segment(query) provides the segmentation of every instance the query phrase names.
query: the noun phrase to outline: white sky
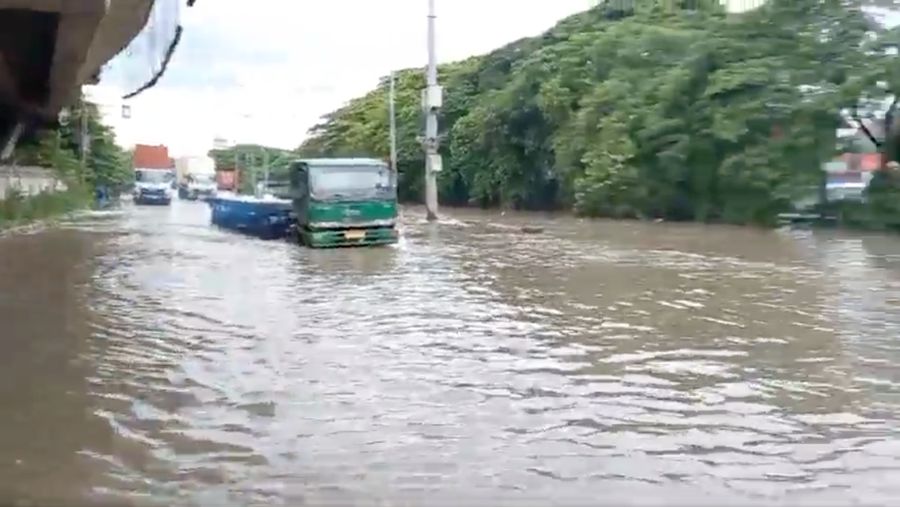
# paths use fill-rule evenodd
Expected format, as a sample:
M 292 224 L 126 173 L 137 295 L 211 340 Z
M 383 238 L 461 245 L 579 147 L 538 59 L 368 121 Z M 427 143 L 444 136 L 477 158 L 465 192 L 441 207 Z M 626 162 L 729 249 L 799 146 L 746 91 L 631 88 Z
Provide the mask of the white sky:
M 176 156 L 205 154 L 215 137 L 295 149 L 320 117 L 377 85 L 377 79 L 395 69 L 425 65 L 426 59 L 426 0 L 198 0 L 194 8 L 184 10 L 184 39 L 168 71 L 157 86 L 131 101 L 132 119 L 121 119 L 122 91 L 112 82 L 87 90 L 102 106 L 122 145 L 130 146 L 136 143 L 167 144 Z M 443 63 L 490 51 L 516 39 L 541 33 L 566 16 L 589 8 L 593 0 L 438 0 L 438 57 Z
M 298 146 L 321 116 L 375 87 L 378 79 L 394 69 L 424 66 L 427 58 L 426 45 L 427 0 L 198 0 L 195 7 L 183 10 L 184 37 L 168 71 L 158 85 L 129 102 L 133 113 L 130 119 L 121 118 L 122 96 L 127 90 L 109 79 L 97 87 L 87 87 L 88 94 L 101 104 L 109 124 L 115 128 L 119 143 L 127 147 L 138 143 L 167 145 L 176 156 L 202 155 L 209 150 L 215 137 L 292 149 Z M 597 4 L 596 0 L 437 0 L 438 55 L 441 62 L 453 61 L 492 50 L 520 38 L 540 34 L 563 18 Z M 765 0 L 727 0 L 732 9 L 760 4 Z M 885 11 L 889 26 L 897 23 L 897 14 Z

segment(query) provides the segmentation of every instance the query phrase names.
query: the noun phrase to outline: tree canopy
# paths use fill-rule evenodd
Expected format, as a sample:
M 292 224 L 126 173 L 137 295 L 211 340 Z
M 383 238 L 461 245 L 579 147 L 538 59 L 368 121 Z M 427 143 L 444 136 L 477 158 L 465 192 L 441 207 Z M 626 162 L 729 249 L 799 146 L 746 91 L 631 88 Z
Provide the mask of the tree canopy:
M 111 188 L 119 188 L 133 182 L 133 173 L 130 154 L 116 144 L 114 131 L 102 122 L 100 113 L 96 105 L 81 98 L 76 107 L 80 112 L 82 108 L 87 116 L 89 148 L 83 167 L 80 160 L 80 138 L 78 121 L 74 119 L 67 123 L 56 128 L 39 131 L 21 142 L 14 154 L 16 163 L 24 165 L 36 165 L 55 169 L 71 184 L 83 184 L 90 190 L 99 186 Z
M 675 0 L 668 2 L 608 2 L 564 20 L 539 37 L 520 40 L 491 53 L 440 67 L 446 94 L 441 118 L 445 167 L 439 178 L 441 198 L 447 203 L 522 208 L 569 208 L 587 215 L 769 223 L 798 196 L 815 190 L 822 181 L 821 165 L 835 154 L 835 134 L 843 111 L 855 111 L 861 100 L 900 95 L 900 69 L 886 48 L 900 39 L 866 15 L 860 2 L 832 0 L 771 0 L 763 7 L 738 15 L 725 13 L 717 1 Z M 388 79 L 384 79 L 376 89 L 324 117 L 298 151 L 308 156 L 388 155 Z M 417 200 L 423 191 L 420 91 L 424 84 L 422 69 L 408 69 L 397 73 L 398 166 L 402 174 L 400 196 Z
M 298 158 L 297 153 L 287 150 L 253 144 L 239 144 L 225 149 L 214 149 L 209 152 L 209 156 L 213 158 L 217 169 L 238 169 L 242 174 L 240 191 L 244 193 L 253 194 L 255 182 L 262 181 L 266 164 L 268 164 L 271 181 L 288 181 L 288 169 L 291 163 Z

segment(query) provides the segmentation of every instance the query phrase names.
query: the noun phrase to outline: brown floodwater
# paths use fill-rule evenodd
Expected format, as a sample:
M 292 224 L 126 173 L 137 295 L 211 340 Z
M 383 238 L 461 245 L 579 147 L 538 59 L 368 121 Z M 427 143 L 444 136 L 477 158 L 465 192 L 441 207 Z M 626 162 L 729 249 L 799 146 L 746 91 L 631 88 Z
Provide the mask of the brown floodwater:
M 900 487 L 900 238 L 881 235 L 579 220 L 572 217 L 448 211 L 442 224 L 426 224 L 421 209 L 405 209 L 401 243 L 391 248 L 313 251 L 281 242 L 263 242 L 212 228 L 204 204 L 174 202 L 171 208 L 126 208 L 67 221 L 57 228 L 0 236 L 0 502 L 25 504 L 246 505 L 796 505 L 897 504 Z M 520 234 L 523 224 L 543 226 L 542 234 Z

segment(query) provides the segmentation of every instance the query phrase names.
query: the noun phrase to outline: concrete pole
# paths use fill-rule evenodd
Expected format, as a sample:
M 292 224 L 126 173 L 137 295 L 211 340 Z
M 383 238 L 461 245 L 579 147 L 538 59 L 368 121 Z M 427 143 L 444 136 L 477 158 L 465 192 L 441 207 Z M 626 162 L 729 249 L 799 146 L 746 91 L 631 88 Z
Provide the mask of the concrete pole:
M 81 103 L 80 116 L 80 163 L 81 167 L 80 182 L 84 185 L 87 169 L 87 158 L 90 145 L 89 121 L 88 116 L 87 105 L 82 97 Z
M 4 141 L 4 143 L 0 152 L 0 162 L 7 160 L 11 158 L 17 145 L 18 141 L 24 130 L 24 123 L 20 122 L 17 122 Z M 0 196 L 1 199 L 4 196 Z
M 396 115 L 395 107 L 396 99 L 396 82 L 395 73 L 391 71 L 390 80 L 389 98 L 390 130 L 390 158 L 392 171 L 396 174 L 397 170 L 397 138 Z
M 249 168 L 251 179 L 252 189 L 253 195 L 258 197 L 259 195 L 257 187 L 258 181 L 257 171 L 255 166 L 256 162 L 256 156 L 251 152 L 246 155 L 249 157 Z
M 439 151 L 438 127 L 438 111 L 441 105 L 442 99 L 438 97 L 441 93 L 438 84 L 438 76 L 436 50 L 436 17 L 435 0 L 428 0 L 428 52 L 427 87 L 424 96 L 424 105 L 426 109 L 425 154 L 426 161 L 425 176 L 425 196 L 427 216 L 427 220 L 434 221 L 438 219 L 438 195 L 436 178 L 437 172 L 441 170 L 441 163 Z
M 269 154 L 267 150 L 263 147 L 263 153 L 264 175 L 264 192 L 267 192 L 269 188 L 270 173 L 269 160 Z

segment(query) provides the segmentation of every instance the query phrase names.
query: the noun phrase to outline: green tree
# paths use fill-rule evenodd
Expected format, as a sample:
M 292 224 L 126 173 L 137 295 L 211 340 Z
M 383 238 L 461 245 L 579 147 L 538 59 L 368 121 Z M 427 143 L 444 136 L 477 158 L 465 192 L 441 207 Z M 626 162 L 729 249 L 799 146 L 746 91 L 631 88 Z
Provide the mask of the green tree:
M 113 131 L 101 121 L 97 107 L 81 98 L 75 108 L 80 116 L 82 110 L 87 117 L 90 144 L 87 156 L 83 164 L 80 155 L 80 141 L 76 127 L 71 123 L 48 129 L 33 131 L 20 142 L 14 153 L 14 163 L 21 165 L 33 165 L 54 169 L 70 189 L 64 192 L 49 192 L 27 197 L 15 191 L 0 197 L 0 225 L 53 216 L 87 206 L 97 188 L 102 187 L 112 191 L 119 190 L 133 180 L 130 155 L 116 144 Z
M 292 151 L 252 144 L 239 144 L 226 149 L 215 149 L 210 151 L 209 155 L 214 161 L 217 169 L 229 169 L 236 168 L 241 172 L 240 184 L 242 193 L 252 194 L 254 190 L 254 182 L 258 182 L 263 180 L 266 162 L 268 162 L 270 181 L 288 181 L 288 170 L 291 163 L 298 158 L 299 154 Z
M 770 0 L 764 7 L 739 15 L 725 13 L 718 1 L 628 2 L 610 2 L 566 19 L 541 36 L 517 41 L 490 54 L 442 66 L 440 76 L 447 90 L 442 120 L 443 152 L 448 159 L 439 181 L 442 199 L 448 203 L 523 208 L 571 208 L 582 214 L 770 224 L 800 194 L 822 183 L 821 164 L 835 153 L 835 132 L 842 110 L 856 110 L 861 99 L 875 100 L 900 94 L 900 66 L 884 48 L 900 41 L 896 34 L 877 25 L 862 10 L 863 2 L 828 0 Z M 375 89 L 322 119 L 298 151 L 318 155 L 387 156 L 387 80 Z M 416 139 L 422 129 L 419 91 L 423 85 L 421 68 L 398 73 L 398 127 L 400 144 L 401 198 L 419 199 L 422 189 L 422 150 Z
M 76 112 L 70 121 L 54 128 L 35 131 L 20 143 L 15 152 L 16 163 L 23 165 L 36 165 L 55 169 L 71 186 L 84 186 L 83 190 L 92 191 L 97 187 L 120 188 L 134 180 L 130 154 L 116 144 L 114 133 L 111 128 L 103 123 L 97 106 L 81 98 L 72 109 Z M 87 115 L 88 136 L 89 144 L 85 161 L 81 163 L 80 118 L 81 113 Z

